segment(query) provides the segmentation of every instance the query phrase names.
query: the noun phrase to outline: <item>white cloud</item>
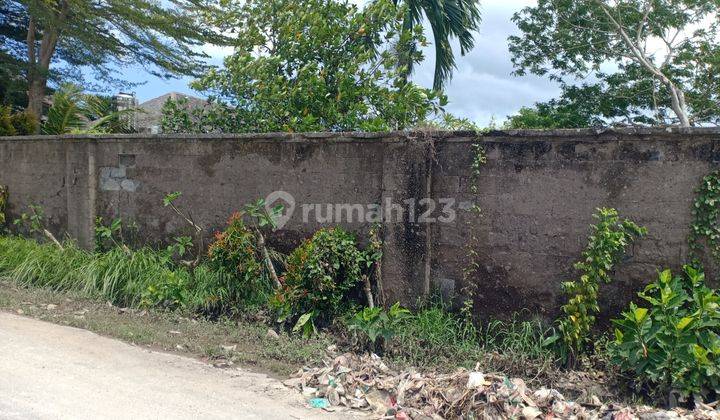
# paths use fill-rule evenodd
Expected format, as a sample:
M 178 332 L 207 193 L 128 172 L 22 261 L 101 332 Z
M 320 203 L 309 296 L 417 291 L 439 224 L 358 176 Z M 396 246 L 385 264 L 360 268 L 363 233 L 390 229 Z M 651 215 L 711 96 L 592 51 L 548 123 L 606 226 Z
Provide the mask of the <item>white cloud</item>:
M 455 115 L 472 119 L 481 125 L 487 125 L 493 117 L 496 121 L 504 120 L 508 114 L 513 113 L 523 106 L 528 106 L 538 101 L 548 100 L 559 93 L 558 87 L 548 80 L 534 76 L 517 77 L 510 75 L 513 69 L 508 48 L 507 37 L 518 32 L 511 18 L 514 13 L 524 7 L 534 5 L 537 1 L 521 0 L 493 0 L 484 2 L 482 8 L 483 21 L 479 32 L 475 37 L 475 48 L 465 56 L 460 56 L 459 47 L 455 49 L 458 68 L 446 90 L 450 101 L 447 109 Z M 424 86 L 432 86 L 434 63 L 434 52 L 431 46 L 425 49 L 426 59 L 414 74 L 414 80 Z

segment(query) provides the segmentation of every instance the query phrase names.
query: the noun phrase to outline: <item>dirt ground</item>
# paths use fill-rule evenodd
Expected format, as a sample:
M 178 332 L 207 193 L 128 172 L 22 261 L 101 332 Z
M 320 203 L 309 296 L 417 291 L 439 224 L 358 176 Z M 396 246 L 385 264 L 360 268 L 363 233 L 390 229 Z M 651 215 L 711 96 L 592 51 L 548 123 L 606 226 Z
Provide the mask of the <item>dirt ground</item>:
M 239 369 L 218 369 L 204 362 L 174 354 L 155 351 L 99 336 L 88 331 L 48 323 L 0 311 L 0 419 L 30 419 L 61 418 L 84 419 L 111 418 L 329 418 L 346 418 L 347 414 L 329 413 L 319 409 L 306 408 L 302 395 L 286 388 L 277 380 L 262 374 Z

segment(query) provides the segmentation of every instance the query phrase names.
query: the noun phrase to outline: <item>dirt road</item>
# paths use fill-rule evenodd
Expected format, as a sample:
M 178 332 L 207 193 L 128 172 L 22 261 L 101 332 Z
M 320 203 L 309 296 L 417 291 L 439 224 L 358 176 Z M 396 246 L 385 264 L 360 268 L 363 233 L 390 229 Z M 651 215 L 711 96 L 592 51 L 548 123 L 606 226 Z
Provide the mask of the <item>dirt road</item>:
M 287 389 L 278 381 L 264 375 L 236 369 L 218 369 L 196 360 L 176 355 L 151 351 L 99 336 L 88 331 L 57 325 L 0 312 L 0 419 L 43 419 L 170 418 L 174 419 L 239 418 L 247 419 L 338 418 L 347 416 L 304 407 L 301 395 Z

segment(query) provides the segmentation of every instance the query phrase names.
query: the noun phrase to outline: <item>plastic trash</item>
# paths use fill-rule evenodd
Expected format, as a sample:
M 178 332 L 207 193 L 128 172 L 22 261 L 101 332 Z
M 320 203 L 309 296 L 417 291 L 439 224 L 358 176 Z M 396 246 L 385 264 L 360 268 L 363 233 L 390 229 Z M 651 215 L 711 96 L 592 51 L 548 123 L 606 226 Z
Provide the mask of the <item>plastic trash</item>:
M 309 403 L 312 408 L 322 408 L 320 409 L 328 408 L 330 405 L 328 399 L 324 398 L 314 398 L 309 400 Z

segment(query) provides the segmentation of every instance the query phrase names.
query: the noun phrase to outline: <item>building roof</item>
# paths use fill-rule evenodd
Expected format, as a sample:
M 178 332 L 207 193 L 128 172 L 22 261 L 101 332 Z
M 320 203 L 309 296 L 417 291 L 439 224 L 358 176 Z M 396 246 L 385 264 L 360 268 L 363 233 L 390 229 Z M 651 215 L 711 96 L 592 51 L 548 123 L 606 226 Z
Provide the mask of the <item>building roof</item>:
M 143 132 L 158 133 L 160 129 L 162 114 L 162 109 L 165 103 L 169 100 L 176 101 L 180 99 L 187 99 L 187 108 L 190 109 L 205 107 L 207 104 L 207 100 L 182 93 L 176 92 L 170 92 L 144 102 L 138 106 L 141 112 L 138 112 L 137 119 L 137 128 L 138 132 Z

